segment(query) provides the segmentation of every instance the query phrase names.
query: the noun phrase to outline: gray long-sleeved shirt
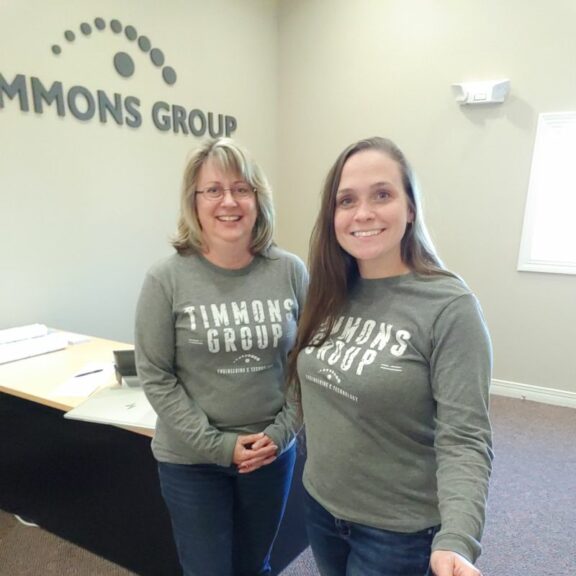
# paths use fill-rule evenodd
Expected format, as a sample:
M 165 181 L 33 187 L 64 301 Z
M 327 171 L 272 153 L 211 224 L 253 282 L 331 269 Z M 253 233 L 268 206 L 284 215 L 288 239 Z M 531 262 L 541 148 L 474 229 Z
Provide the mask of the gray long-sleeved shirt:
M 212 264 L 200 255 L 172 255 L 153 266 L 146 276 L 137 306 L 135 339 L 137 371 L 145 392 L 158 417 L 152 448 L 157 460 L 182 464 L 211 463 L 230 466 L 238 434 L 265 432 L 282 452 L 292 441 L 299 425 L 295 403 L 285 401 L 285 366 L 287 354 L 295 342 L 296 326 L 307 288 L 307 274 L 304 264 L 295 256 L 274 247 L 264 256 L 257 256 L 247 267 L 237 270 L 222 269 Z
M 488 416 L 488 393 L 491 376 L 491 347 L 488 333 L 477 299 L 459 279 L 443 276 L 424 277 L 413 273 L 402 276 L 372 280 L 362 279 L 352 293 L 349 307 L 337 321 L 331 335 L 321 347 L 309 347 L 300 352 L 298 361 L 308 452 L 303 482 L 308 492 L 336 517 L 378 528 L 401 532 L 413 532 L 441 524 L 433 543 L 433 549 L 452 550 L 474 561 L 479 554 L 492 457 L 490 424 Z

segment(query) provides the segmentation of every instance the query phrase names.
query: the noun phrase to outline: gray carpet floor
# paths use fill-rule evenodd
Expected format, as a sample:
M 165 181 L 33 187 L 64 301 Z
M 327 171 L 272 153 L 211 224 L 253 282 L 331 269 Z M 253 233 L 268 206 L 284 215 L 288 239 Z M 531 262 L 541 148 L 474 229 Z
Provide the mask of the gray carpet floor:
M 501 397 L 492 397 L 492 417 L 494 428 L 496 457 L 490 495 L 487 525 L 483 542 L 485 550 L 478 564 L 486 576 L 574 576 L 576 572 L 576 410 Z M 0 511 L 0 576 L 131 576 L 129 572 L 38 528 L 24 526 L 11 516 Z M 311 553 L 307 550 L 282 572 L 282 576 L 318 576 Z
M 85 550 L 53 535 L 39 528 L 26 526 L 22 524 L 13 516 L 0 511 L 0 576 L 131 576 L 132 573 Z

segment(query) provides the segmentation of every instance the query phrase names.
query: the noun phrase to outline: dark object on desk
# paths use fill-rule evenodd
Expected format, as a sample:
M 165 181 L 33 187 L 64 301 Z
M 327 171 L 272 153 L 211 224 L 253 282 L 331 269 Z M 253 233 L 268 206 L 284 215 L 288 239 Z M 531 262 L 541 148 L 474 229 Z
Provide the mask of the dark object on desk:
M 135 361 L 135 354 L 134 350 L 115 350 L 113 352 L 115 363 L 114 363 L 116 378 L 118 384 L 124 384 L 130 387 L 135 387 L 140 385 L 137 376 Z
M 90 375 L 97 373 L 103 372 L 103 370 L 102 368 L 98 368 L 98 369 L 89 370 L 87 371 L 76 374 L 75 374 L 74 378 L 77 378 L 85 376 Z

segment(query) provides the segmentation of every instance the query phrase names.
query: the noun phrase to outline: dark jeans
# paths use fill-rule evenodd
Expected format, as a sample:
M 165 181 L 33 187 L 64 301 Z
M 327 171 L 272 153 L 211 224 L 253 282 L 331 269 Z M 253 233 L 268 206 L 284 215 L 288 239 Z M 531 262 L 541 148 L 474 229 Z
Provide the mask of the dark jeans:
M 322 576 L 428 576 L 432 540 L 439 527 L 435 527 L 414 533 L 401 533 L 378 529 L 336 518 L 310 496 L 306 492 L 306 515 L 308 536 L 319 571 Z
M 294 445 L 272 463 L 247 474 L 238 474 L 236 466 L 224 467 L 213 465 L 182 465 L 159 462 L 158 467 L 162 494 L 169 510 L 178 554 L 185 576 L 252 576 L 270 574 L 269 561 L 271 550 L 285 507 L 291 482 L 296 453 Z

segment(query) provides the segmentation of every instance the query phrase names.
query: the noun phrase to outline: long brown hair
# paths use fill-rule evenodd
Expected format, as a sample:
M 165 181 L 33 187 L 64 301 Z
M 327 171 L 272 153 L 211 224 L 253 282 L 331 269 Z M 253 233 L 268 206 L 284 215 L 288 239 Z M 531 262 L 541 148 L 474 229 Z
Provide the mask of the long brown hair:
M 329 171 L 323 187 L 320 209 L 312 232 L 309 250 L 310 283 L 306 302 L 299 322 L 296 343 L 290 355 L 288 375 L 290 384 L 296 387 L 296 396 L 300 398 L 300 389 L 296 368 L 297 356 L 302 349 L 309 345 L 320 346 L 329 336 L 336 320 L 346 306 L 350 292 L 360 275 L 356 260 L 341 248 L 336 238 L 334 223 L 336 204 L 336 194 L 338 190 L 344 165 L 351 156 L 366 150 L 378 150 L 398 163 L 413 220 L 407 227 L 401 242 L 401 260 L 414 272 L 425 275 L 439 274 L 453 276 L 451 272 L 445 269 L 435 250 L 424 223 L 419 193 L 412 170 L 402 152 L 391 140 L 379 137 L 374 137 L 356 142 L 342 151 Z

